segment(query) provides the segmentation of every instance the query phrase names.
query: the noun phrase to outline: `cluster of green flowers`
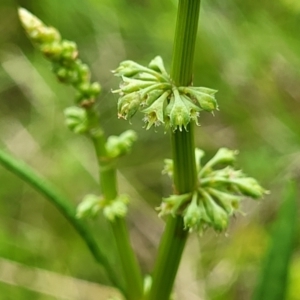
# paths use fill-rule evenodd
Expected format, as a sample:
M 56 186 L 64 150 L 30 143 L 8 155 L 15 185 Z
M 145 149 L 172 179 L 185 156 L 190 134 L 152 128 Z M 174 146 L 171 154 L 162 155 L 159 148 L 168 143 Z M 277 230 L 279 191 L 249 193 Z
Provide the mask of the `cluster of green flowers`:
M 181 214 L 183 215 L 185 227 L 191 231 L 193 230 L 202 231 L 208 227 L 212 227 L 217 231 L 221 231 L 227 228 L 230 217 L 238 210 L 240 201 L 246 196 L 256 199 L 261 198 L 267 191 L 259 185 L 255 179 L 247 176 L 240 170 L 235 170 L 231 165 L 236 159 L 237 151 L 233 151 L 226 148 L 220 148 L 214 157 L 203 166 L 201 164 L 201 160 L 204 155 L 202 150 L 196 148 L 196 159 L 198 179 L 198 187 L 194 192 L 180 195 L 172 195 L 168 198 L 164 198 L 160 207 L 158 208 L 160 216 L 170 214 L 174 215 Z M 173 162 L 170 158 L 165 161 L 165 167 L 163 172 L 172 177 L 173 171 Z M 216 170 L 215 166 L 224 166 Z
M 123 61 L 116 70 L 113 71 L 114 74 L 121 77 L 122 81 L 119 89 L 112 91 L 120 95 L 118 102 L 118 113 L 120 118 L 129 119 L 139 110 L 145 114 L 144 120 L 147 129 L 164 123 L 165 128 L 179 129 L 180 131 L 188 125 L 192 121 L 197 121 L 200 111 L 213 112 L 218 106 L 214 94 L 218 91 L 207 88 L 190 86 L 188 87 L 176 87 L 173 83 L 166 71 L 161 57 L 157 56 L 150 63 L 147 68 L 132 61 Z
M 126 216 L 127 212 L 127 205 L 130 199 L 125 195 L 120 195 L 115 199 L 109 201 L 102 197 L 96 195 L 90 194 L 85 196 L 81 203 L 77 206 L 77 218 L 87 218 L 96 217 L 101 210 L 105 218 L 110 221 L 114 221 L 117 217 L 122 218 Z
M 99 95 L 101 88 L 98 82 L 91 83 L 90 80 L 91 74 L 88 66 L 81 61 L 78 57 L 78 52 L 76 44 L 74 42 L 62 39 L 60 33 L 55 28 L 46 26 L 43 22 L 25 9 L 21 8 L 19 10 L 19 16 L 22 24 L 27 33 L 30 40 L 35 44 L 48 60 L 52 62 L 53 71 L 56 75 L 59 81 L 71 85 L 77 90 L 76 101 L 80 106 L 90 106 L 95 102 L 95 98 Z

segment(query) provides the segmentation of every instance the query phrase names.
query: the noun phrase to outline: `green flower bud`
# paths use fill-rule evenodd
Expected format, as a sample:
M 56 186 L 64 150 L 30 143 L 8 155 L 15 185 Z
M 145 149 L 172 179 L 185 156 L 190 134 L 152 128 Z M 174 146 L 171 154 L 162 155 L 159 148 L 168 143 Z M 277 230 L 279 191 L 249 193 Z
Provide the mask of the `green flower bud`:
M 183 126 L 186 130 L 186 127 L 190 121 L 190 114 L 185 104 L 184 103 L 184 98 L 183 100 L 178 92 L 178 90 L 174 89 L 172 97 L 174 97 L 174 103 L 172 109 L 170 113 L 170 126 L 176 130 L 178 127 L 181 132 Z
M 190 119 L 194 121 L 195 121 L 196 124 L 199 125 L 198 122 L 199 113 L 202 109 L 197 106 L 192 102 L 191 102 L 190 98 L 186 97 L 185 95 L 181 95 L 182 99 L 184 99 L 184 103 L 190 115 Z
M 145 81 L 137 79 L 122 77 L 123 82 L 122 83 L 120 86 L 120 89 L 113 91 L 113 93 L 120 93 L 121 95 L 124 93 L 129 93 L 141 90 L 144 88 L 151 86 L 154 86 L 152 85 L 156 83 L 152 81 Z
M 39 36 L 37 41 L 41 43 L 48 43 L 59 42 L 61 39 L 60 33 L 54 28 L 52 27 L 42 27 L 42 28 L 39 33 L 41 35 Z
M 153 104 L 142 111 L 144 114 L 145 112 L 145 118 L 144 120 L 146 121 L 147 125 L 146 129 L 149 129 L 153 124 L 156 126 L 161 125 L 159 124 L 164 123 L 164 108 L 166 105 L 166 101 L 170 94 L 170 91 L 166 91 L 155 101 L 152 103 Z
M 181 89 L 185 94 L 190 95 L 191 98 L 196 100 L 202 109 L 206 111 L 211 112 L 216 109 L 218 109 L 218 106 L 215 97 L 211 93 L 207 93 L 203 92 L 196 88 L 192 87 L 184 87 Z M 209 90 L 211 89 L 206 89 Z
M 62 67 L 59 65 L 55 65 L 54 69 L 53 67 L 53 72 L 56 74 L 57 78 L 60 82 L 67 82 L 68 80 L 68 69 L 64 68 L 66 67 Z
M 132 130 L 127 130 L 119 136 L 112 136 L 108 137 L 106 145 L 106 149 L 109 156 L 113 158 L 118 157 L 127 153 L 131 150 L 133 142 L 136 141 L 137 137 L 136 133 Z
M 73 106 L 65 109 L 64 112 L 66 119 L 66 124 L 69 129 L 75 133 L 79 134 L 86 133 L 89 129 L 89 125 L 87 113 L 85 109 L 78 107 Z
M 74 84 L 78 82 L 79 80 L 78 74 L 76 70 L 70 69 L 63 67 L 59 67 L 61 68 L 57 69 L 55 73 L 59 81 L 66 84 Z
M 199 191 L 203 197 L 203 200 L 204 204 L 207 214 L 211 221 L 211 225 L 213 226 L 215 230 L 220 231 L 224 230 L 228 225 L 228 216 L 224 209 L 219 206 L 205 190 L 201 189 Z
M 91 84 L 88 82 L 85 82 L 81 83 L 81 84 L 77 86 L 78 91 L 84 95 L 89 96 L 90 96 Z
M 150 68 L 155 71 L 159 72 L 165 75 L 167 75 L 167 72 L 166 72 L 162 58 L 160 56 L 156 56 L 149 64 L 149 68 Z
M 184 223 L 185 228 L 189 228 L 190 232 L 191 231 L 196 228 L 197 228 L 201 220 L 202 216 L 198 206 L 198 197 L 197 193 L 194 193 L 191 203 L 189 204 L 183 213 Z
M 38 44 L 47 43 L 59 42 L 61 38 L 59 32 L 54 28 L 45 26 L 44 23 L 24 8 L 19 8 L 18 12 L 22 25 L 26 31 L 30 39 L 34 42 Z
M 228 214 L 228 215 L 232 215 L 237 208 L 238 208 L 239 204 L 243 197 L 232 194 L 228 193 L 230 192 L 225 192 L 218 190 L 214 188 L 207 188 L 206 190 L 216 201 Z
M 188 194 L 172 195 L 166 198 L 163 198 L 162 204 L 156 209 L 161 212 L 159 212 L 159 217 L 169 214 L 175 215 L 180 212 L 182 205 L 187 202 L 191 199 L 191 193 L 186 193 Z
M 101 91 L 101 86 L 98 82 L 94 82 L 90 85 L 89 92 L 90 95 L 95 97 L 98 96 Z
M 156 75 L 156 72 L 153 72 L 153 74 L 145 73 L 139 73 L 136 77 L 136 78 L 147 81 L 153 81 L 157 82 L 158 77 L 154 75 Z
M 100 197 L 95 195 L 89 194 L 90 195 L 86 195 L 80 204 L 78 205 L 76 213 L 76 217 L 79 218 L 95 217 L 103 205 L 103 198 Z
M 136 112 L 140 106 L 141 101 L 140 94 L 137 92 L 132 92 L 134 93 L 127 94 L 119 98 L 118 103 L 118 116 L 119 118 L 130 119 Z
M 26 31 L 28 30 L 30 31 L 36 28 L 40 27 L 44 25 L 42 22 L 42 21 L 32 14 L 27 10 L 23 8 L 19 8 L 18 10 L 19 18 L 22 24 Z
M 233 163 L 236 159 L 236 155 L 238 154 L 238 151 L 225 148 L 220 148 L 213 158 L 207 162 L 205 166 L 201 169 L 199 174 L 201 177 L 203 173 L 209 170 L 214 166 L 218 164 L 229 164 Z M 219 175 L 220 177 L 220 174 L 216 174 L 216 176 Z
M 236 150 L 231 150 L 227 148 L 220 148 L 216 154 L 212 159 L 211 161 L 212 163 L 210 164 L 214 165 L 218 163 L 223 163 L 221 164 L 227 163 L 231 164 L 232 163 L 236 160 L 236 155 L 237 157 L 238 151 Z
M 159 98 L 164 92 L 163 90 L 159 89 L 150 90 L 149 92 L 145 93 L 143 92 L 147 89 L 145 89 L 140 93 L 141 95 L 141 100 L 142 98 L 141 106 L 144 107 L 152 106 L 150 105 Z
M 200 87 L 192 86 L 193 87 L 189 87 L 196 91 L 207 94 L 212 96 L 216 94 L 218 91 L 216 90 L 204 87 Z
M 230 181 L 233 184 L 238 188 L 241 193 L 247 196 L 249 196 L 253 198 L 259 198 L 263 196 L 264 194 L 269 193 L 264 189 L 262 188 L 254 178 L 248 177 L 244 177 L 246 178 L 235 178 Z
M 165 130 L 168 130 L 172 125 L 171 126 L 171 121 L 170 117 L 171 113 L 172 110 L 175 102 L 175 96 L 174 98 L 172 94 L 169 101 L 169 102 L 165 108 L 164 111 L 164 118 Z
M 78 52 L 76 43 L 72 41 L 64 40 L 63 40 L 61 44 L 62 48 L 62 58 L 64 59 L 66 63 L 70 61 L 75 61 L 78 56 Z
M 142 66 L 135 62 L 130 60 L 126 60 L 126 61 L 121 62 L 119 66 L 116 70 L 112 71 L 116 76 L 122 76 L 131 77 L 135 75 L 140 72 L 141 72 L 146 68 Z
M 233 167 L 229 166 L 224 167 L 226 168 L 216 170 L 210 169 L 209 176 L 211 178 L 220 178 L 222 177 L 227 183 L 229 179 L 244 177 L 247 176 L 241 171 L 243 170 L 235 170 Z M 206 165 L 205 166 L 206 168 Z
M 61 59 L 62 47 L 60 42 L 55 42 L 48 44 L 44 44 L 41 46 L 41 50 L 44 55 L 49 59 L 53 61 L 57 61 Z
M 76 65 L 77 70 L 79 75 L 79 77 L 84 83 L 84 81 L 86 82 L 90 81 L 91 74 L 88 65 L 87 65 L 83 63 L 79 60 L 77 60 Z
M 105 206 L 103 210 L 103 213 L 106 218 L 110 221 L 114 221 L 117 218 L 124 218 L 127 213 L 127 204 L 129 201 L 128 197 L 125 195 L 121 195 L 116 198 L 117 199 L 112 200 L 110 204 Z

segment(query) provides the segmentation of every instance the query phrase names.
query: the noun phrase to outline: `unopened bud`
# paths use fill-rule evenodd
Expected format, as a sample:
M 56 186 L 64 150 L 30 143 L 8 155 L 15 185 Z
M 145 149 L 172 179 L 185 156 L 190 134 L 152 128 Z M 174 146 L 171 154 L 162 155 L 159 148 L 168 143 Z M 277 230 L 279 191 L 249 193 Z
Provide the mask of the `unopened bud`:
M 203 196 L 204 205 L 206 210 L 207 214 L 211 221 L 211 225 L 218 231 L 222 231 L 223 230 L 227 227 L 228 223 L 228 216 L 224 209 L 222 208 L 217 204 L 215 202 L 207 192 L 201 189 L 201 193 Z
M 66 119 L 66 124 L 69 129 L 75 133 L 80 134 L 87 132 L 89 129 L 89 124 L 86 110 L 82 108 L 73 106 L 73 107 L 66 108 L 64 112 Z
M 253 198 L 259 198 L 263 196 L 264 194 L 269 193 L 264 189 L 262 188 L 254 178 L 248 177 L 244 177 L 246 178 L 236 178 L 231 180 L 231 183 L 235 184 L 241 192 L 243 194 L 247 196 L 249 196 Z
M 149 68 L 154 69 L 152 70 L 157 71 L 163 74 L 167 75 L 167 72 L 166 72 L 162 58 L 160 56 L 156 56 L 149 64 Z
M 102 207 L 102 203 L 103 199 L 100 197 L 95 195 L 89 194 L 90 195 L 86 195 L 80 204 L 78 205 L 76 213 L 76 217 L 78 218 L 95 217 L 99 211 Z
M 145 119 L 147 123 L 147 129 L 149 129 L 154 123 L 154 125 L 158 125 L 162 123 L 164 123 L 164 109 L 166 105 L 166 101 L 170 93 L 170 91 L 166 91 L 155 101 L 152 103 L 153 104 L 142 111 L 142 112 L 146 114 L 146 118 Z
M 123 96 L 120 97 L 118 101 L 118 116 L 123 118 L 126 119 L 130 119 L 136 112 L 140 106 L 141 100 L 140 96 L 138 92 L 134 92 L 134 93 L 127 94 Z
M 137 137 L 136 133 L 132 130 L 128 130 L 124 132 L 119 136 L 109 136 L 106 145 L 106 149 L 109 156 L 113 158 L 118 157 L 127 153 L 131 151 L 132 145 L 137 138 Z
M 191 232 L 195 227 L 196 229 L 198 225 L 201 220 L 201 211 L 199 210 L 198 203 L 198 198 L 197 193 L 194 193 L 193 198 L 190 204 L 189 204 L 184 212 L 184 222 L 185 228 L 189 228 Z
M 201 108 L 206 111 L 211 112 L 216 109 L 218 108 L 218 106 L 215 98 L 213 94 L 204 92 L 206 90 L 204 89 L 202 90 L 204 91 L 199 90 L 199 88 L 189 87 L 186 87 L 182 88 L 182 91 L 197 101 Z M 216 91 L 208 89 L 206 89 L 207 90 L 216 92 Z
M 175 131 L 178 127 L 180 131 L 182 131 L 182 127 L 186 128 L 190 121 L 190 115 L 188 110 L 180 96 L 178 92 L 178 91 L 175 90 L 173 95 L 171 96 L 174 97 L 174 103 L 172 109 L 170 113 L 170 124 L 171 126 Z
M 144 67 L 135 62 L 130 60 L 126 60 L 126 61 L 121 62 L 119 66 L 116 70 L 112 71 L 115 75 L 120 76 L 132 77 L 133 76 L 140 72 L 144 69 Z
M 110 221 L 112 222 L 117 218 L 124 218 L 127 213 L 127 204 L 129 201 L 128 197 L 125 195 L 121 195 L 116 198 L 117 199 L 112 200 L 110 204 L 105 206 L 103 210 L 103 213 L 106 218 Z

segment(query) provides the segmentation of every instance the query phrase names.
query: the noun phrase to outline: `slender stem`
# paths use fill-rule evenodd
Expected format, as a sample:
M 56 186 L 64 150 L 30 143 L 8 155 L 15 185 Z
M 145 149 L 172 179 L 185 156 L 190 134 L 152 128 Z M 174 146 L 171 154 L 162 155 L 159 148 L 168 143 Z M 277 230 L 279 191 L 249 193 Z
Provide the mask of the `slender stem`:
M 112 231 L 113 231 L 121 260 L 122 266 L 123 271 L 126 282 L 127 287 L 125 295 L 128 300 L 143 300 L 143 284 L 141 272 L 135 256 L 131 247 L 129 238 L 128 233 L 128 229 L 125 222 L 123 218 L 117 218 L 111 222 Z
M 104 267 L 111 282 L 122 291 L 124 291 L 115 272 L 111 265 L 107 259 L 106 255 L 102 252 L 87 226 L 80 220 L 76 218 L 76 210 L 64 196 L 59 193 L 53 185 L 43 178 L 22 161 L 16 159 L 1 149 L 0 150 L 0 163 L 7 169 L 22 179 L 29 184 L 42 195 L 57 207 L 57 208 L 66 218 L 82 238 L 97 262 Z
M 126 284 L 125 295 L 127 300 L 141 300 L 143 297 L 143 278 L 135 255 L 131 246 L 129 235 L 126 223 L 124 218 L 116 218 L 115 220 L 109 222 L 111 226 L 115 239 L 122 267 L 122 274 Z M 116 172 L 114 161 L 108 158 L 105 146 L 105 139 L 102 131 L 100 130 L 93 133 L 92 137 L 98 161 L 99 169 L 101 191 L 106 200 L 113 200 L 118 196 Z
M 149 300 L 169 300 L 181 258 L 188 235 L 188 231 L 184 229 L 183 220 L 182 216 L 170 216 L 167 221 L 166 227 L 158 250 L 158 255 L 153 274 L 153 281 L 149 296 Z M 171 77 L 176 86 L 186 86 L 192 83 L 192 70 L 195 46 L 200 8 L 200 0 L 179 0 L 172 64 Z M 177 130 L 171 134 L 174 169 L 174 185 L 175 193 L 181 194 L 195 190 L 197 179 L 195 159 L 194 135 L 193 124 L 189 124 L 186 131 L 181 131 Z

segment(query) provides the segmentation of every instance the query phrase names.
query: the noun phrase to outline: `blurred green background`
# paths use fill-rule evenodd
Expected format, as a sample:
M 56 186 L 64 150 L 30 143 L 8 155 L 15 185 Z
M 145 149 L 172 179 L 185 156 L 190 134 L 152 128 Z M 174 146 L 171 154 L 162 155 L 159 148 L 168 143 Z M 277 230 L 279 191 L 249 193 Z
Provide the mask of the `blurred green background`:
M 17 17 L 17 6 L 23 6 L 48 24 L 58 28 L 64 38 L 77 42 L 81 58 L 91 66 L 95 80 L 99 80 L 103 87 L 99 108 L 107 134 L 119 134 L 125 129 L 137 130 L 139 139 L 130 155 L 120 161 L 120 191 L 129 193 L 133 199 L 129 222 L 134 246 L 145 272 L 150 272 L 163 223 L 156 219 L 154 209 L 159 203 L 162 195 L 167 196 L 171 192 L 170 181 L 161 174 L 164 158 L 170 157 L 169 136 L 161 129 L 145 131 L 140 116 L 134 116 L 132 124 L 116 118 L 117 95 L 111 95 L 110 90 L 119 84 L 110 72 L 124 59 L 131 59 L 146 65 L 155 55 L 161 55 L 169 69 L 176 16 L 177 1 L 173 0 L 67 0 L 0 0 L 0 145 L 25 161 L 58 186 L 76 206 L 85 194 L 98 192 L 96 167 L 93 150 L 84 137 L 74 135 L 64 126 L 63 109 L 73 104 L 74 90 L 59 84 L 49 70 L 49 64 L 26 38 Z M 226 234 L 218 234 L 208 230 L 202 237 L 191 236 L 179 274 L 177 283 L 178 299 L 199 300 L 246 300 L 251 298 L 264 253 L 268 246 L 270 225 L 276 216 L 285 179 L 293 175 L 300 176 L 300 0 L 255 1 L 251 0 L 203 0 L 202 4 L 195 60 L 194 85 L 216 88 L 220 111 L 214 115 L 202 113 L 196 133 L 196 145 L 207 152 L 208 158 L 221 146 L 240 150 L 238 164 L 250 175 L 258 179 L 272 193 L 260 202 L 246 200 L 241 209 L 245 213 L 233 218 Z M 15 176 L 0 166 L 0 300 L 33 299 L 47 300 L 67 298 L 47 295 L 20 287 L 16 278 L 15 285 L 5 283 L 3 259 L 89 281 L 101 283 L 106 282 L 103 270 L 95 264 L 84 244 L 55 208 Z M 298 239 L 292 260 L 287 300 L 299 300 L 300 288 L 300 247 Z M 92 223 L 95 233 L 107 248 L 114 248 L 109 230 L 102 218 Z M 59 285 L 52 290 L 63 288 Z

